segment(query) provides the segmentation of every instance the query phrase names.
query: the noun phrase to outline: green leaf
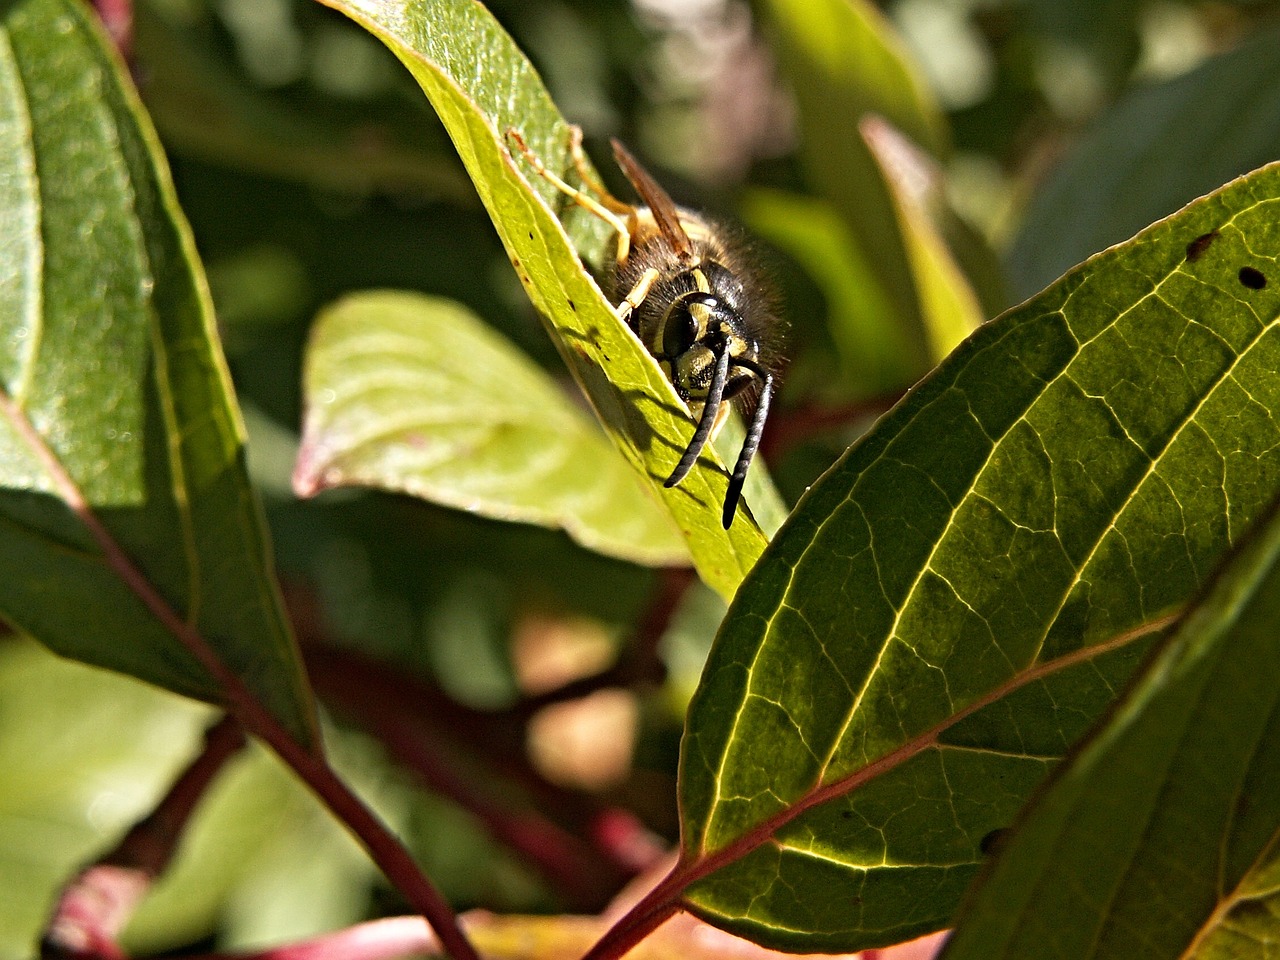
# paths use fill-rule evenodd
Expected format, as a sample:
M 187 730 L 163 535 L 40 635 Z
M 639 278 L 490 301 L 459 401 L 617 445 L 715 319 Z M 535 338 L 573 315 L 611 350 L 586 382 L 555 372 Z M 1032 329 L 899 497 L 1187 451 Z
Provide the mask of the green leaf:
M 753 229 L 799 262 L 824 293 L 828 313 L 827 324 L 840 376 L 818 386 L 830 399 L 877 396 L 902 387 L 915 379 L 915 365 L 906 361 L 917 353 L 905 328 L 895 321 L 893 308 L 874 278 L 871 267 L 862 255 L 846 221 L 826 202 L 801 195 L 758 187 L 749 194 L 744 205 L 744 217 Z
M 1277 924 L 1280 814 L 1280 534 L 1280 515 L 1275 510 L 1125 697 L 1110 720 L 1058 774 L 1004 850 L 963 917 L 946 953 L 948 960 L 1011 958 L 1193 958 L 1266 956 L 1280 943 Z
M 874 296 L 890 304 L 893 324 L 919 337 L 923 329 L 920 297 L 889 187 L 858 128 L 865 115 L 879 115 L 935 156 L 947 150 L 946 122 L 913 62 L 881 12 L 865 0 L 770 0 L 762 5 L 784 75 L 790 82 L 798 109 L 803 163 L 811 185 L 843 218 L 857 247 L 854 264 L 869 264 L 877 289 Z M 904 359 L 918 372 L 930 368 L 927 346 L 920 344 Z
M 224 691 L 177 636 L 192 629 L 297 739 L 314 741 L 313 704 L 274 584 L 260 511 L 244 472 L 242 430 L 215 335 L 205 285 L 153 131 L 94 23 L 81 5 L 60 0 L 21 0 L 6 7 L 0 39 L 0 221 L 6 225 L 0 255 L 0 492 L 0 611 L 8 621 L 65 656 L 128 673 L 184 694 L 219 702 Z
M 1280 28 L 1271 28 L 1230 53 L 1216 57 L 1183 77 L 1135 90 L 1117 104 L 1067 156 L 1035 194 L 1008 257 L 1009 281 L 1017 298 L 1029 296 L 1071 266 L 1222 183 L 1275 158 L 1280 151 L 1276 119 L 1280 111 L 1280 60 L 1273 55 L 1280 42 Z M 1072 20 L 1080 18 L 1079 10 L 1071 11 Z
M 6 959 L 34 957 L 33 947 L 49 917 L 50 905 L 69 877 L 154 806 L 196 750 L 212 710 L 119 675 L 60 659 L 36 644 L 10 635 L 0 641 L 0 702 L 4 718 L 0 726 L 0 900 L 0 955 Z
M 981 838 L 1008 825 L 1036 783 L 1108 703 L 1172 612 L 1188 601 L 1229 548 L 1280 490 L 1280 165 L 1231 184 L 1082 267 L 1032 300 L 980 329 L 857 444 L 806 494 L 738 594 L 718 637 L 688 718 L 681 763 L 682 859 L 664 889 L 707 920 L 759 942 L 799 951 L 856 950 L 944 927 L 981 859 Z
M 947 246 L 940 225 L 948 214 L 942 182 L 942 173 L 935 162 L 890 125 L 877 116 L 862 120 L 861 131 L 890 191 L 918 294 L 924 338 L 932 362 L 939 362 L 985 319 L 982 308 L 975 293 Z
M 427 94 L 449 133 L 535 306 L 549 323 L 558 349 L 615 443 L 665 504 L 684 536 L 698 574 L 725 597 L 731 596 L 764 547 L 765 537 L 744 508 L 727 532 L 719 524 L 729 474 L 717 458 L 705 453 L 689 477 L 671 491 L 661 488 L 695 429 L 692 418 L 655 361 L 615 313 L 579 260 L 575 242 L 589 262 L 598 262 L 608 238 L 608 228 L 535 174 L 521 155 L 513 158 L 505 134 L 515 129 L 547 168 L 573 178 L 568 129 L 531 65 L 493 18 L 475 0 L 324 0 L 377 35 L 401 58 Z M 565 211 L 564 226 L 551 211 Z
M 498 518 L 564 528 L 576 541 L 598 551 L 642 563 L 675 566 L 687 561 L 688 553 L 667 516 L 596 427 L 541 370 L 465 308 L 453 302 L 408 293 L 380 292 L 351 296 L 321 314 L 313 331 L 304 378 L 306 413 L 294 487 L 303 497 L 333 486 L 364 485 L 406 492 L 438 503 Z

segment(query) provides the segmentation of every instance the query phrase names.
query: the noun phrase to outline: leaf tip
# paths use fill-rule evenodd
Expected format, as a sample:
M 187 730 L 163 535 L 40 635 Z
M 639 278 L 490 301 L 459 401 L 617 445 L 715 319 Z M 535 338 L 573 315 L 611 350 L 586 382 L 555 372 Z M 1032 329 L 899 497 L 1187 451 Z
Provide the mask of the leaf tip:
M 318 445 L 304 437 L 304 441 L 300 447 L 291 477 L 291 484 L 295 495 L 302 499 L 308 499 L 334 485 L 329 478 L 329 472 L 326 468 L 328 458 L 324 456 Z

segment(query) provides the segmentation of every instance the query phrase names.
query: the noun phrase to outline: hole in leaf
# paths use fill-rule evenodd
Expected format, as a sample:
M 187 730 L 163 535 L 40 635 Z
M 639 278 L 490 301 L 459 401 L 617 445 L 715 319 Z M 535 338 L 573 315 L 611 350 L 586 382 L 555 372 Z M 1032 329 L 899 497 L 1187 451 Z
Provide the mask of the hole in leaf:
M 1258 270 L 1252 267 L 1245 266 L 1241 268 L 1238 275 L 1240 283 L 1246 287 L 1253 290 L 1260 290 L 1266 287 L 1267 283 L 1266 277 Z
M 985 855 L 989 855 L 998 850 L 1011 832 L 1009 828 L 998 828 L 991 831 L 984 836 L 979 843 L 979 849 Z
M 1188 262 L 1194 262 L 1200 259 L 1212 244 L 1219 236 L 1218 230 L 1212 230 L 1195 238 L 1186 246 L 1186 258 Z

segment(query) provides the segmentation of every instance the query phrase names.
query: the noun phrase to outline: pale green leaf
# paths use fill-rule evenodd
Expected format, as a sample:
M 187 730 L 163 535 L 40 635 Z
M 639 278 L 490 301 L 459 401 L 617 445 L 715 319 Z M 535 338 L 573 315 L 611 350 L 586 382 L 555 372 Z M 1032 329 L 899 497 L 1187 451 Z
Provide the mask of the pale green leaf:
M 942 183 L 942 174 L 936 163 L 899 132 L 880 118 L 870 116 L 861 123 L 862 133 L 889 189 L 915 282 L 919 303 L 923 335 L 931 362 L 938 363 L 985 319 L 977 296 L 947 246 L 939 223 L 948 213 Z
M 946 151 L 947 132 L 944 117 L 902 43 L 878 8 L 864 0 L 769 0 L 761 6 L 785 77 L 790 81 L 798 111 L 802 157 L 810 185 L 831 204 L 844 221 L 856 248 L 852 263 L 869 265 L 874 298 L 889 304 L 892 323 L 917 335 L 922 328 L 920 297 L 890 191 L 858 127 L 868 114 L 882 117 L 935 156 Z M 931 367 L 927 347 L 918 344 L 904 359 L 918 373 Z
M 588 548 L 634 561 L 677 566 L 689 557 L 669 518 L 598 429 L 540 369 L 460 304 L 410 293 L 378 292 L 352 296 L 327 309 L 315 323 L 304 376 L 306 414 L 294 486 L 302 496 L 333 486 L 362 485 L 406 492 L 432 501 L 502 519 L 560 527 Z
M 827 202 L 806 196 L 762 188 L 753 190 L 746 199 L 743 215 L 752 228 L 799 262 L 825 295 L 828 327 L 840 376 L 817 386 L 830 398 L 878 396 L 899 388 L 915 379 L 916 372 L 906 358 L 916 355 L 908 329 L 896 321 L 893 309 L 875 279 L 846 222 Z

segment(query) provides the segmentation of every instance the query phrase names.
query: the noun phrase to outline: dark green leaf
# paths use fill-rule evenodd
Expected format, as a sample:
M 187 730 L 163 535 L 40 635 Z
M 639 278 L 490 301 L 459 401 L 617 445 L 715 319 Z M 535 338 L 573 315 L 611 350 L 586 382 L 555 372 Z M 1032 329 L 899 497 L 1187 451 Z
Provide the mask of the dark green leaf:
M 1280 60 L 1274 54 L 1280 42 L 1280 29 L 1270 29 L 1230 53 L 1215 58 L 1181 78 L 1136 90 L 1124 99 L 1068 155 L 1034 197 L 1008 259 L 1010 284 L 1016 297 L 1028 297 L 1071 266 L 1222 183 L 1280 156 Z
M 1280 488 L 1280 167 L 1272 166 L 1230 185 L 1074 272 L 1033 300 L 979 330 L 812 488 L 744 584 L 722 627 L 689 716 L 681 763 L 682 859 L 670 884 L 701 917 L 758 941 L 797 950 L 851 950 L 893 942 L 945 925 L 980 861 L 982 837 L 1008 825 L 1033 787 L 1112 697 L 1172 612 L 1185 603 Z
M 1280 514 L 1274 512 L 1123 700 L 1105 727 L 1061 770 L 1020 827 L 969 907 L 946 953 L 947 960 L 1057 957 L 1161 960 L 1271 956 L 1280 946 L 1276 879 L 1280 869 L 1280 630 Z
M 242 430 L 215 335 L 205 286 L 153 132 L 117 64 L 82 5 L 61 0 L 23 0 L 5 7 L 0 55 L 0 221 L 6 225 L 0 252 L 0 483 L 1 610 L 7 620 L 64 655 L 121 671 L 189 695 L 220 701 L 222 690 L 175 634 L 192 628 L 292 734 L 308 743 L 314 736 L 313 705 L 273 581 L 259 508 L 244 472 Z
M 365 102 L 348 104 L 309 97 L 305 111 L 246 82 L 244 77 L 213 55 L 211 42 L 200 43 L 171 16 L 142 1 L 134 6 L 135 52 L 147 80 L 143 92 L 148 109 L 170 150 L 237 167 L 342 191 L 388 190 L 474 204 L 474 194 L 437 124 L 423 110 L 416 114 L 399 109 L 395 115 L 381 116 Z M 365 35 L 348 26 L 355 39 L 375 45 L 375 52 L 390 61 L 385 51 Z M 379 66 L 399 69 L 394 61 Z
M 650 483 L 685 537 L 694 563 L 703 579 L 724 596 L 731 596 L 764 547 L 765 537 L 743 508 L 728 532 L 720 527 L 720 510 L 729 478 L 722 464 L 706 453 L 685 481 L 671 491 L 661 488 L 694 431 L 692 418 L 655 361 L 614 313 L 578 257 L 575 242 L 590 262 L 598 262 L 608 238 L 606 227 L 536 175 L 518 151 L 513 159 L 507 131 L 516 130 L 548 168 L 572 177 L 568 130 L 533 68 L 483 7 L 472 0 L 394 0 L 325 0 L 378 36 L 404 61 L 430 99 L 457 148 L 533 302 L 550 325 L 559 350 L 619 449 Z M 565 227 L 551 211 L 565 210 Z
M 678 566 L 689 557 L 669 518 L 602 434 L 538 368 L 460 304 L 414 294 L 385 292 L 350 296 L 321 315 L 313 332 L 304 380 L 307 408 L 295 482 L 301 495 L 340 485 L 366 485 L 407 492 L 439 503 L 503 519 L 561 527 L 582 544 L 602 552 L 643 563 Z

